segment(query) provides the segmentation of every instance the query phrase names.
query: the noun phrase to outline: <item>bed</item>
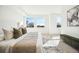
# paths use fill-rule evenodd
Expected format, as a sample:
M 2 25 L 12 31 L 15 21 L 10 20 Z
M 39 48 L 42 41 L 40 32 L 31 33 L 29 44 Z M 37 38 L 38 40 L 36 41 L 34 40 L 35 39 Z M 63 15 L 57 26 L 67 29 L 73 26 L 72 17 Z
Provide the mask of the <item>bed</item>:
M 28 33 L 23 35 L 17 39 L 14 39 L 3 41 L 0 42 L 0 52 L 3 53 L 41 53 L 42 51 L 42 36 L 40 32 L 30 32 Z

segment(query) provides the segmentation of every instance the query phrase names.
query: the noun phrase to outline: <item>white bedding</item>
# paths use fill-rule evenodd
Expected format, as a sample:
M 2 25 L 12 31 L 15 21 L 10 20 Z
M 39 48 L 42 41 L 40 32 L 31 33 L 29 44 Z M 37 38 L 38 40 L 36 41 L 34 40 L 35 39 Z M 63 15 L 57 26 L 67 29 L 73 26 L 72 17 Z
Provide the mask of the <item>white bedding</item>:
M 8 53 L 12 51 L 12 47 L 18 42 L 24 38 L 24 37 L 28 35 L 28 34 L 25 34 L 23 35 L 17 39 L 14 39 L 3 41 L 0 42 L 0 52 L 3 52 Z M 36 46 L 37 48 L 37 52 L 42 52 L 42 37 L 41 33 L 38 33 L 38 37 Z M 32 34 L 31 37 L 32 35 L 33 37 L 33 33 L 32 33 L 28 33 L 31 34 Z
M 12 40 L 1 41 L 0 44 L 0 52 L 5 52 L 5 53 L 9 51 L 9 47 L 14 40 L 15 42 L 15 39 L 10 39 Z
M 4 49 L 2 50 L 6 53 L 11 52 L 11 50 L 10 50 L 12 46 L 16 44 L 18 41 L 23 40 L 21 39 L 27 35 L 28 34 L 26 34 L 22 36 L 17 39 L 13 39 L 2 41 L 0 43 L 0 49 Z
M 40 53 L 42 53 L 43 50 L 42 49 L 43 44 L 42 40 L 42 36 L 40 31 L 38 34 L 37 46 L 37 51 L 35 52 Z

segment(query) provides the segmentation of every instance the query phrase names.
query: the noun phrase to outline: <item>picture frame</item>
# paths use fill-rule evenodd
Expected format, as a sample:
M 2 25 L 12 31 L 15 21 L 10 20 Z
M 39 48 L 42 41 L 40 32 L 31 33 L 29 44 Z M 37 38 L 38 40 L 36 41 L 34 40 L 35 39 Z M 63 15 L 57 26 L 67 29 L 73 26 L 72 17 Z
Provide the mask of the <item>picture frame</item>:
M 67 25 L 70 26 L 79 26 L 79 5 L 76 6 L 72 8 L 67 11 Z

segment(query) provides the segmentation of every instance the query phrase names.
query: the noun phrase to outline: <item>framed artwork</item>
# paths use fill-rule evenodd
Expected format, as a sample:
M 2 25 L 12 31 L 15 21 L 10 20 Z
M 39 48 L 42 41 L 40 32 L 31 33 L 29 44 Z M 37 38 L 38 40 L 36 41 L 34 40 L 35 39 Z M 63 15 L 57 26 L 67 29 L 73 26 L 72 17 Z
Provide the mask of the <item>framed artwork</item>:
M 70 26 L 79 26 L 79 5 L 77 6 L 76 6 L 67 11 L 67 25 Z

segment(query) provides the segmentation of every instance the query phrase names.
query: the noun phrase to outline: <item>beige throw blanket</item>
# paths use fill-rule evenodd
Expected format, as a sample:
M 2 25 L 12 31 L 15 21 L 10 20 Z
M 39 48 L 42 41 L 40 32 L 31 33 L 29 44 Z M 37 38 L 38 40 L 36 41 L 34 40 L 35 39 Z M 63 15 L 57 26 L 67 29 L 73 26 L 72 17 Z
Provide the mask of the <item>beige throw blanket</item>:
M 36 46 L 38 37 L 38 33 L 30 33 L 21 40 L 15 44 L 12 48 L 12 52 L 15 53 L 35 53 L 36 51 Z

